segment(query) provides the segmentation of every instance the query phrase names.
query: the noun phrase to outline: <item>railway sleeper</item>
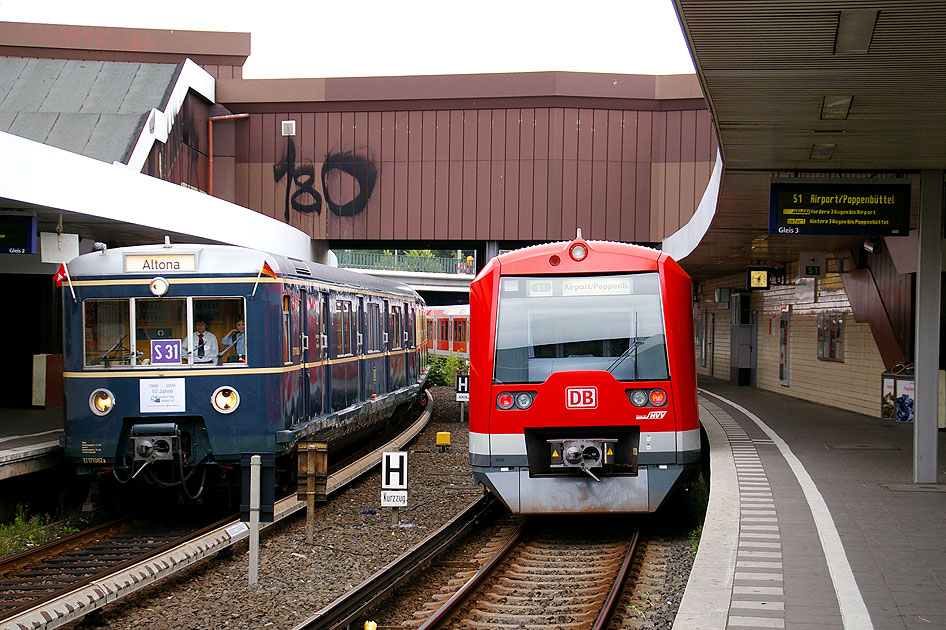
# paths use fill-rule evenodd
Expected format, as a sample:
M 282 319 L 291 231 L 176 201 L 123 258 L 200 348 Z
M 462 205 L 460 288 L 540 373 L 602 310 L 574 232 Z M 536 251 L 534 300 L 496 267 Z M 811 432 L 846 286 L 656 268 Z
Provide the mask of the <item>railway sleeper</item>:
M 505 595 L 518 596 L 522 593 L 526 593 L 531 592 L 537 589 L 547 589 L 551 591 L 561 591 L 561 582 L 546 582 L 540 583 L 524 580 L 518 581 L 502 579 L 501 581 L 490 586 L 490 591 Z M 598 584 L 577 585 L 573 584 L 568 584 L 568 594 L 580 594 L 583 596 L 592 596 L 601 591 L 606 591 L 608 587 L 603 587 Z
M 544 629 L 552 626 L 558 630 L 586 630 L 596 617 L 597 610 L 580 615 L 577 619 L 573 616 L 563 614 L 553 615 L 546 613 L 538 615 L 495 614 L 472 610 L 469 615 L 464 616 L 470 621 L 485 623 L 490 623 L 488 627 L 497 629 L 508 628 L 520 629 L 529 628 Z

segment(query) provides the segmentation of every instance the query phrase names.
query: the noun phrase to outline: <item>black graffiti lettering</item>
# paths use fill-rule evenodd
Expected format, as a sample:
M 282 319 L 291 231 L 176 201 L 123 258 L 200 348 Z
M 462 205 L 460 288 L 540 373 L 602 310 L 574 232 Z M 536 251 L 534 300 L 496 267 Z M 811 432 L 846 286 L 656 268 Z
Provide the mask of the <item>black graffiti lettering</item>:
M 274 179 L 277 183 L 286 176 L 286 186 L 284 210 L 285 214 L 285 221 L 289 223 L 289 212 L 290 206 L 295 210 L 302 213 L 321 213 L 322 197 L 319 192 L 314 189 L 315 175 L 314 164 L 309 160 L 304 160 L 300 165 L 296 166 L 296 153 L 293 140 L 289 138 L 287 144 L 286 158 L 274 165 Z M 292 193 L 293 182 L 298 189 Z
M 338 216 L 347 217 L 357 215 L 365 209 L 377 179 L 377 168 L 375 164 L 364 156 L 351 152 L 337 152 L 327 155 L 321 171 L 322 188 L 324 192 L 326 202 L 330 210 Z M 356 181 L 359 187 L 359 192 L 352 200 L 346 203 L 339 203 L 331 198 L 327 184 L 327 177 L 334 169 L 348 174 Z

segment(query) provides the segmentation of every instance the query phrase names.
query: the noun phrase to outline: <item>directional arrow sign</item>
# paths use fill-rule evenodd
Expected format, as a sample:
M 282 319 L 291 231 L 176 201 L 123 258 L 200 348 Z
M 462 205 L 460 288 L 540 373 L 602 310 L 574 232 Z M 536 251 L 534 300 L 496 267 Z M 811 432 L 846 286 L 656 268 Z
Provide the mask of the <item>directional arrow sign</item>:
M 805 252 L 800 252 L 799 267 L 799 277 L 805 277 L 824 278 L 826 271 L 826 252 L 809 251 Z

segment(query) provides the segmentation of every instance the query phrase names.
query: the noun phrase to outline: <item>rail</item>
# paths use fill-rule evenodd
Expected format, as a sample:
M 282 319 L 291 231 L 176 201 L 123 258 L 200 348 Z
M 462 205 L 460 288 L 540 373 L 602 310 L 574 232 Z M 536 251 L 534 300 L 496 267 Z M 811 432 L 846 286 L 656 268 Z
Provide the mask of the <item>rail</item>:
M 527 540 L 524 532 L 525 522 L 506 541 L 502 546 L 474 575 L 419 626 L 417 630 L 440 630 L 447 627 L 466 627 L 470 619 L 478 619 L 473 625 L 488 626 L 493 623 L 507 627 L 544 627 L 543 617 L 550 616 L 562 622 L 556 615 L 568 616 L 567 623 L 556 623 L 556 627 L 563 625 L 575 626 L 593 617 L 592 630 L 605 630 L 617 605 L 633 561 L 640 533 L 635 530 L 625 542 L 603 542 L 598 550 L 593 547 L 581 548 L 576 561 L 564 562 L 573 575 L 561 574 L 561 568 L 553 566 L 564 559 L 553 551 L 563 547 L 562 540 Z M 541 598 L 523 600 L 516 592 L 517 588 L 541 590 L 545 598 L 559 603 L 543 607 Z M 476 596 L 476 610 L 461 612 L 462 607 Z M 579 606 L 565 600 L 569 597 L 583 600 Z M 606 595 L 601 592 L 600 586 L 609 583 Z M 471 616 L 464 620 L 453 619 L 458 614 Z M 499 566 L 515 555 L 507 567 Z M 507 583 L 517 584 L 511 590 Z
M 433 257 L 397 254 L 385 254 L 348 250 L 335 251 L 339 267 L 361 269 L 384 270 L 424 273 L 462 274 L 474 275 L 476 266 L 475 259 L 471 261 L 467 258 L 460 259 L 453 257 Z
M 428 564 L 436 556 L 470 530 L 476 522 L 495 506 L 496 502 L 492 495 L 483 495 L 479 500 L 471 504 L 462 512 L 426 539 L 358 586 L 296 626 L 292 630 L 328 630 L 332 628 L 344 627 L 391 594 L 400 586 L 406 583 Z
M 77 621 L 91 612 L 168 577 L 249 537 L 248 527 L 242 521 L 229 519 L 189 535 L 185 541 L 165 546 L 105 574 L 93 578 L 77 588 L 65 589 L 42 603 L 37 602 L 21 612 L 7 613 L 0 622 L 0 630 L 19 630 L 26 628 L 41 630 Z M 398 450 L 414 439 L 428 422 L 433 409 L 430 399 L 421 416 L 398 436 L 357 461 L 330 475 L 327 481 L 327 494 L 333 494 L 379 464 L 384 451 Z M 292 495 L 276 502 L 274 506 L 274 523 L 261 523 L 261 528 L 265 528 L 305 509 L 306 503 Z

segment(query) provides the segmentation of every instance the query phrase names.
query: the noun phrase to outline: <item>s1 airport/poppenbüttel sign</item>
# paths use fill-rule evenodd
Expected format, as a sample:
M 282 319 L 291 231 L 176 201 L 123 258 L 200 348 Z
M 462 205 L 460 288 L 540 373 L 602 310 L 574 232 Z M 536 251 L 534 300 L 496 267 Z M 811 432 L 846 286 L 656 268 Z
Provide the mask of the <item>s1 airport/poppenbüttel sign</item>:
M 888 180 L 881 182 L 857 180 L 852 182 L 779 179 L 771 182 L 769 234 L 861 235 L 868 236 L 906 236 L 909 232 L 911 184 L 906 180 Z

